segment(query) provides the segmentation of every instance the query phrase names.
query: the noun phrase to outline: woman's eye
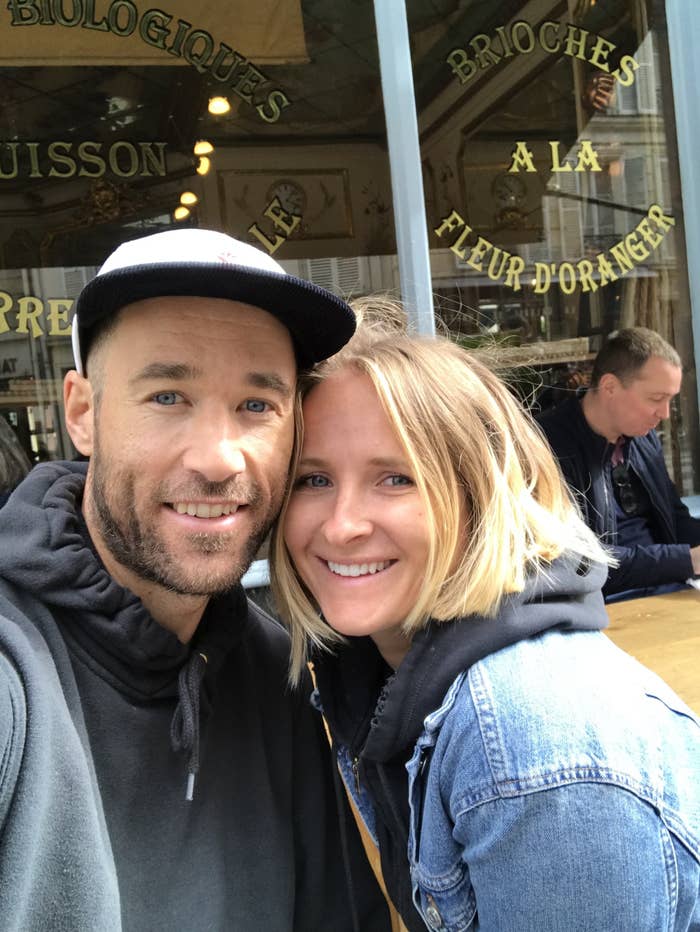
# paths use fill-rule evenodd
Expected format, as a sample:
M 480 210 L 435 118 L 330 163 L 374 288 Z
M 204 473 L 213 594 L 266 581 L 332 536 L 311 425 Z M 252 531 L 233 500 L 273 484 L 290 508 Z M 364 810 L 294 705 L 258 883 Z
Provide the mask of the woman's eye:
M 153 399 L 157 404 L 165 406 L 171 406 L 176 404 L 182 399 L 178 392 L 166 391 L 168 392 L 160 392 L 154 395 Z
M 252 399 L 245 402 L 244 406 L 246 410 L 252 413 L 265 413 L 270 407 L 268 403 L 257 399 Z
M 311 475 L 302 476 L 297 479 L 295 483 L 295 488 L 306 488 L 317 489 L 329 487 L 329 480 L 325 476 L 318 474 L 309 474 Z
M 394 474 L 387 477 L 382 483 L 391 487 L 411 486 L 415 483 L 409 477 L 401 474 Z

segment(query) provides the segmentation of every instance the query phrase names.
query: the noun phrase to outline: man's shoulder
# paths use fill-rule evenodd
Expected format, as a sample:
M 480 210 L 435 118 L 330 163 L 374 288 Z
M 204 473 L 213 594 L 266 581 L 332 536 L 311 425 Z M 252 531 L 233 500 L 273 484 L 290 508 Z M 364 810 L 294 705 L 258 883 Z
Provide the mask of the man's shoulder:
M 263 636 L 268 637 L 274 641 L 284 645 L 288 648 L 289 644 L 289 635 L 281 622 L 276 619 L 267 611 L 252 599 L 248 596 L 247 601 L 248 616 L 252 628 L 257 631 Z
M 41 637 L 35 623 L 34 610 L 39 608 L 34 596 L 27 588 L 21 588 L 0 576 L 0 650 L 7 653 L 8 645 L 14 645 L 21 650 L 21 646 L 26 643 L 29 651 L 33 650 L 33 642 L 36 637 Z
M 6 748 L 9 742 L 17 732 L 17 724 L 23 716 L 26 703 L 21 677 L 14 659 L 9 652 L 5 652 L 0 645 L 0 749 Z
M 26 720 L 26 697 L 22 682 L 22 678 L 13 657 L 6 654 L 4 650 L 0 649 L 0 758 L 3 762 L 0 768 L 0 787 L 5 783 L 5 769 L 9 751 L 14 744 L 22 745 L 23 739 L 24 724 Z
M 0 650 L 0 762 L 0 825 L 4 824 L 5 819 L 13 794 L 22 757 L 26 734 L 27 708 L 26 697 L 18 671 L 9 658 Z
M 312 685 L 308 671 L 304 670 L 300 684 L 293 688 L 289 680 L 291 639 L 285 628 L 260 605 L 248 597 L 245 634 L 237 648 L 229 653 L 226 663 L 226 676 L 228 681 L 235 684 L 236 702 L 240 704 L 242 696 L 248 696 L 258 706 L 266 708 L 269 719 L 277 722 L 277 728 L 285 715 L 299 721 L 299 716 L 306 721 L 320 722 L 320 716 L 313 710 L 309 701 Z
M 573 397 L 541 413 L 536 419 L 552 449 L 560 460 L 570 457 L 576 457 L 582 449 L 588 449 L 591 442 L 591 432 L 582 414 L 580 402 L 578 397 Z
M 547 436 L 564 437 L 577 436 L 580 432 L 581 424 L 580 401 L 575 395 L 556 405 L 543 411 L 536 416 L 536 420 Z
M 290 637 L 283 625 L 257 603 L 248 596 L 247 603 L 247 612 L 246 641 L 249 650 L 265 661 L 266 665 L 281 663 L 286 667 L 289 661 L 290 647 Z
M 640 455 L 660 461 L 665 464 L 661 441 L 655 429 L 644 435 L 631 438 L 631 448 L 637 451 Z
M 54 716 L 60 715 L 57 686 L 59 677 L 52 654 L 42 633 L 13 597 L 13 589 L 0 579 L 0 762 L 0 824 L 4 817 L 3 805 L 17 775 L 19 763 L 23 756 L 28 723 L 34 715 L 35 728 L 54 727 Z M 46 725 L 50 718 L 51 726 Z
M 30 592 L 19 591 L 0 578 L 0 660 L 4 665 L 4 672 L 0 672 L 6 681 L 16 675 L 21 686 L 23 694 L 33 696 L 32 702 L 39 696 L 53 697 L 65 672 L 60 670 L 60 661 L 56 658 L 66 650 L 60 628 L 51 614 L 45 607 L 34 601 Z

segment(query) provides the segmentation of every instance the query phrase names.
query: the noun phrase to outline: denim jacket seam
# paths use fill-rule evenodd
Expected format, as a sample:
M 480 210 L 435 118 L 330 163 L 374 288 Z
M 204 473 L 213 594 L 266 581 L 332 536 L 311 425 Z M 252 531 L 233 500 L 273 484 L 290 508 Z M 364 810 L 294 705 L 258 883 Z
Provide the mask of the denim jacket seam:
M 481 787 L 455 797 L 455 807 L 460 813 L 498 798 L 507 798 L 580 782 L 608 783 L 634 793 L 639 798 L 656 809 L 671 833 L 681 841 L 696 858 L 700 859 L 700 838 L 688 831 L 688 826 L 659 789 L 635 775 L 600 766 L 592 767 L 572 766 L 525 777 L 518 776 L 507 780 L 503 775 L 507 770 L 503 739 L 499 728 L 495 701 L 488 688 L 489 677 L 478 663 L 468 671 L 468 684 L 480 733 L 486 765 L 491 776 L 491 781 L 481 783 Z M 695 714 L 689 709 L 692 719 Z
M 660 821 L 660 838 L 666 870 L 667 882 L 667 895 L 666 900 L 668 904 L 667 932 L 672 932 L 675 924 L 675 918 L 678 908 L 680 881 L 678 871 L 678 863 L 673 841 L 674 833 L 666 823 L 662 815 Z
M 673 840 L 676 834 L 665 822 L 662 816 L 659 820 L 659 834 L 664 857 L 665 873 L 667 880 L 667 887 L 665 901 L 667 905 L 666 914 L 666 921 L 663 928 L 658 932 L 673 932 L 679 901 L 680 881 L 678 873 L 678 864 Z M 411 865 L 411 875 L 414 888 L 418 887 L 423 893 L 442 895 L 447 894 L 462 883 L 468 875 L 468 866 L 459 860 L 451 870 L 436 875 L 428 872 L 418 864 Z M 459 914 L 451 915 L 450 920 L 453 924 L 471 920 L 475 906 L 473 890 L 470 883 L 470 896 L 466 906 L 472 906 L 472 910 L 461 910 Z M 468 928 L 468 926 L 459 925 L 454 928 Z
M 487 681 L 480 666 L 476 665 L 469 670 L 468 683 L 471 696 L 487 763 L 494 785 L 498 785 L 499 780 L 497 773 L 503 773 L 505 769 L 505 755 L 497 719 L 493 697 L 489 693 Z
M 677 838 L 689 852 L 693 858 L 700 862 L 700 837 L 693 833 L 688 832 L 682 819 L 679 815 L 676 810 L 668 806 L 664 806 L 660 808 L 660 817 L 666 829 L 673 837 Z
M 630 775 L 610 768 L 590 767 L 572 767 L 542 773 L 534 777 L 495 781 L 470 792 L 456 795 L 454 799 L 453 810 L 455 820 L 476 807 L 498 799 L 508 799 L 581 783 L 595 783 L 611 785 L 632 793 L 641 800 L 655 809 L 669 833 L 675 837 L 686 847 L 693 857 L 700 861 L 700 840 L 695 833 L 689 832 L 681 814 L 648 784 Z
M 614 786 L 632 793 L 662 814 L 666 809 L 663 801 L 650 786 L 627 774 L 608 768 L 582 766 L 563 768 L 543 772 L 532 776 L 509 779 L 501 779 L 490 784 L 482 785 L 480 789 L 462 793 L 455 796 L 453 806 L 453 813 L 455 820 L 472 809 L 491 801 L 499 799 L 511 799 L 552 789 L 584 783 L 602 783 Z
M 411 864 L 411 876 L 414 881 L 429 892 L 445 893 L 461 884 L 468 872 L 467 866 L 459 859 L 450 870 L 436 874 L 429 872 L 419 863 Z

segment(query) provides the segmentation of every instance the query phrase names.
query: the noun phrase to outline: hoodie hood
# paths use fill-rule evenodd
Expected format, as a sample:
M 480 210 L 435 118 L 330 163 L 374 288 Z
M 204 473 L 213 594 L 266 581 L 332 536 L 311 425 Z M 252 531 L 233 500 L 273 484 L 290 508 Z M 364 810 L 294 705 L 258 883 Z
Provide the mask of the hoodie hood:
M 190 646 L 182 644 L 175 635 L 155 621 L 135 594 L 115 581 L 107 571 L 94 548 L 82 516 L 81 507 L 87 467 L 86 462 L 50 462 L 38 465 L 16 489 L 0 513 L 0 576 L 16 588 L 30 592 L 69 627 L 76 640 L 89 648 L 125 686 L 139 684 L 139 693 L 157 692 L 161 683 L 173 680 L 173 674 L 190 654 Z M 218 600 L 212 600 L 199 628 L 209 628 Z M 228 624 L 231 629 L 241 629 L 235 624 Z
M 135 664 L 140 670 L 139 680 L 144 687 L 143 674 L 163 672 L 173 666 L 179 666 L 188 654 L 188 648 L 180 643 L 175 635 L 155 622 L 136 595 L 116 582 L 106 570 L 93 546 L 81 513 L 81 506 L 87 468 L 84 462 L 56 462 L 37 465 L 14 492 L 0 514 L 0 551 L 2 558 L 0 573 L 11 585 L 30 592 L 68 626 L 80 644 L 95 641 L 104 664 L 126 684 L 135 678 L 128 672 Z M 118 676 L 123 667 L 124 677 Z
M 438 707 L 454 679 L 481 658 L 517 642 L 555 628 L 562 630 L 595 630 L 604 628 L 608 622 L 600 589 L 606 579 L 606 567 L 592 564 L 575 556 L 560 558 L 528 582 L 523 592 L 505 597 L 496 618 L 474 615 L 447 622 L 431 621 L 413 637 L 411 648 L 393 675 L 369 637 L 350 639 L 334 653 L 315 658 L 317 681 L 324 711 L 336 741 L 348 747 L 354 756 L 382 764 L 404 754 L 412 747 L 422 731 L 425 717 Z
M 106 570 L 93 545 L 80 509 L 88 464 L 83 462 L 50 462 L 37 466 L 16 489 L 0 512 L 0 579 L 9 584 L 19 602 L 25 592 L 35 605 L 40 602 L 58 623 L 70 648 L 92 670 L 122 693 L 139 702 L 169 698 L 177 698 L 171 733 L 172 749 L 189 754 L 189 774 L 197 773 L 198 761 L 200 704 L 208 712 L 217 674 L 229 651 L 241 640 L 249 623 L 246 597 L 241 586 L 210 600 L 192 641 L 183 645 L 174 634 L 156 622 L 135 594 L 116 582 Z M 32 617 L 40 627 L 39 613 L 32 610 Z

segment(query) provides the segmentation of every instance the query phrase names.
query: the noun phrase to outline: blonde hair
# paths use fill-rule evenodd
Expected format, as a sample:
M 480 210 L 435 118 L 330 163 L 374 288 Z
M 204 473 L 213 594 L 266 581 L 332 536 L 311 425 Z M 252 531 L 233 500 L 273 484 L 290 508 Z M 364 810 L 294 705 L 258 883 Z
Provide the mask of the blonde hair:
M 548 564 L 566 550 L 596 561 L 607 562 L 606 555 L 592 532 L 585 526 L 544 437 L 504 383 L 481 361 L 449 340 L 405 335 L 395 314 L 384 327 L 380 313 L 366 305 L 357 335 L 346 348 L 306 377 L 299 390 L 302 398 L 333 373 L 351 367 L 368 376 L 407 456 L 417 489 L 427 509 L 429 552 L 422 589 L 415 606 L 402 625 L 408 636 L 432 619 L 442 621 L 470 614 L 495 615 L 505 594 L 522 591 L 530 574 L 545 571 Z M 343 639 L 325 623 L 294 567 L 283 538 L 290 488 L 273 535 L 271 550 L 272 586 L 279 612 L 291 631 L 292 645 L 290 680 L 297 681 L 312 644 L 324 648 Z M 303 442 L 303 425 L 299 433 L 291 467 L 294 476 Z

